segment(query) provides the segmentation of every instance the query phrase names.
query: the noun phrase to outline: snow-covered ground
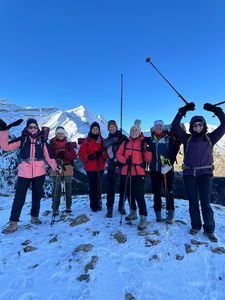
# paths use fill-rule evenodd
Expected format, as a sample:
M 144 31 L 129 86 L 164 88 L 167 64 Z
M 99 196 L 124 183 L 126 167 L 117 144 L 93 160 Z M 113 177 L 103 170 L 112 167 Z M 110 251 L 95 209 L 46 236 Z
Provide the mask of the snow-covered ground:
M 218 238 L 219 243 L 212 243 L 204 236 L 202 230 L 196 237 L 189 235 L 190 223 L 188 208 L 188 202 L 184 200 L 175 200 L 176 207 L 174 224 L 170 226 L 167 235 L 165 223 L 156 223 L 153 208 L 152 195 L 146 195 L 146 201 L 148 209 L 148 226 L 141 237 L 137 228 L 138 220 L 134 222 L 134 226 L 127 225 L 124 218 L 120 227 L 120 215 L 116 208 L 118 204 L 118 195 L 114 208 L 114 215 L 112 219 L 106 218 L 105 197 L 103 201 L 103 211 L 96 213 L 92 213 L 89 207 L 88 195 L 76 196 L 73 200 L 72 214 L 56 218 L 57 222 L 51 227 L 51 213 L 47 215 L 51 208 L 51 199 L 42 200 L 40 217 L 44 224 L 37 226 L 30 224 L 29 209 L 32 195 L 28 194 L 17 232 L 9 235 L 0 234 L 0 300 L 32 300 L 36 299 L 63 300 L 75 299 L 80 300 L 89 299 L 94 300 L 151 299 L 160 300 L 189 299 L 220 300 L 225 299 L 225 252 L 225 226 L 224 222 L 225 208 L 217 205 L 212 205 L 215 214 L 216 226 L 215 234 Z M 9 217 L 13 196 L 2 197 L 0 198 L 1 230 L 5 227 Z M 90 221 L 74 227 L 70 226 L 74 219 L 84 213 Z M 73 252 L 81 244 L 90 244 L 94 246 L 87 252 Z M 113 236 L 120 231 L 128 239 L 123 243 L 119 243 Z M 28 252 L 23 251 L 26 246 L 21 244 L 30 239 L 28 246 L 36 247 L 36 251 Z M 82 275 L 90 275 L 85 277 L 88 280 L 80 281 L 76 278 Z M 185 244 L 189 244 L 193 252 L 187 253 Z M 203 243 L 197 246 L 193 240 Z M 95 256 L 91 269 L 89 264 L 92 260 Z M 211 252 L 215 247 L 218 253 Z M 126 210 L 128 211 L 128 204 L 126 203 Z

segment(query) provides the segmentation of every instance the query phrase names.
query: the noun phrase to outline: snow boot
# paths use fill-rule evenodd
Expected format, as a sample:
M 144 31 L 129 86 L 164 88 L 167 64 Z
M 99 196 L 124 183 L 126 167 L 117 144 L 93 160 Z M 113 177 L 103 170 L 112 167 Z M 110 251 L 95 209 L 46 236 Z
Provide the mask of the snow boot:
M 66 213 L 72 213 L 71 207 L 67 207 L 66 209 Z
M 106 217 L 108 218 L 112 218 L 113 214 L 113 208 L 111 205 L 109 208 L 108 206 Z
M 193 228 L 192 228 L 189 233 L 195 236 L 197 235 L 200 230 Z
M 13 232 L 17 231 L 17 222 L 13 221 L 10 221 L 9 224 L 9 226 L 5 229 L 2 231 L 2 233 L 7 234 L 13 233 Z
M 204 235 L 207 236 L 210 241 L 214 242 L 218 242 L 218 240 L 214 234 L 215 233 L 211 233 L 203 232 Z
M 173 224 L 174 215 L 174 211 L 173 210 L 169 210 L 167 216 L 166 223 L 169 224 Z
M 158 211 L 154 214 L 156 214 L 156 222 L 162 222 L 163 220 L 161 213 L 161 211 Z
M 118 211 L 121 213 L 123 214 L 121 215 L 126 215 L 126 211 L 123 207 L 123 209 L 120 207 L 118 207 Z
M 31 216 L 31 223 L 37 225 L 43 224 L 42 223 L 42 221 L 37 217 Z
M 131 210 L 130 214 L 125 217 L 125 219 L 126 221 L 135 220 L 137 219 L 137 215 L 136 210 Z
M 138 230 L 144 230 L 146 228 L 147 224 L 147 216 L 141 215 L 140 216 L 140 221 L 138 225 Z

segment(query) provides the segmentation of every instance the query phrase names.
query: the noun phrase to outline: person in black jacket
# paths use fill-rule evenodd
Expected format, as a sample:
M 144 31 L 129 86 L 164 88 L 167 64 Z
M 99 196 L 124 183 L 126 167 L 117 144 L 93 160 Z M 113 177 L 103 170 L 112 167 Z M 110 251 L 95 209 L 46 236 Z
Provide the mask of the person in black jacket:
M 103 147 L 107 148 L 107 152 L 110 159 L 109 160 L 107 177 L 108 179 L 107 200 L 106 207 L 107 205 L 107 217 L 110 218 L 112 217 L 114 201 L 115 199 L 115 187 L 118 174 L 115 173 L 115 170 L 119 163 L 116 158 L 116 154 L 120 146 L 127 138 L 126 136 L 122 134 L 122 132 L 118 130 L 118 127 L 115 120 L 110 120 L 108 123 L 108 129 L 110 133 L 103 143 Z M 120 197 L 118 211 L 122 213 L 122 214 L 126 214 L 126 211 L 123 209 L 122 211 L 123 199 L 123 192 L 120 192 Z M 121 186 L 120 184 L 120 188 L 121 190 Z

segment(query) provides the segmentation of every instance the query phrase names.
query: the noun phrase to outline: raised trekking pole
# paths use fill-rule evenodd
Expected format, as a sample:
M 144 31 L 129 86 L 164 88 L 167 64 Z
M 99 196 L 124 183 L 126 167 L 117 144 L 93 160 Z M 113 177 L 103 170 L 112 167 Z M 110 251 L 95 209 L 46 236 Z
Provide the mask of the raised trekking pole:
M 164 79 L 172 88 L 178 95 L 178 97 L 179 97 L 187 104 L 189 103 L 184 99 L 180 93 L 178 93 L 178 92 L 170 83 L 162 74 L 154 65 L 150 60 L 150 57 L 149 57 L 147 58 L 146 59 L 146 63 L 147 63 L 149 62 L 155 69 Z
M 225 103 L 225 101 L 223 101 L 221 102 L 213 105 L 216 106 L 221 105 Z M 216 116 L 214 112 L 214 115 L 211 117 L 215 117 Z
M 97 183 L 98 199 L 98 208 L 102 209 L 102 205 L 101 192 L 101 178 L 100 163 L 100 157 L 97 157 Z
M 121 127 L 120 125 L 121 131 L 122 134 L 122 108 L 123 94 L 123 74 L 121 74 L 121 118 L 120 123 Z

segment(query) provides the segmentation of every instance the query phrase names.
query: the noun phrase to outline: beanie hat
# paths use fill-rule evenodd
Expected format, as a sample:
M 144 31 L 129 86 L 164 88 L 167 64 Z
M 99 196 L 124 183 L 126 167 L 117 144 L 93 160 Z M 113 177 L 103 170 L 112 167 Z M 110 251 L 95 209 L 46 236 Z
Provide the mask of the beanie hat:
M 31 123 L 33 123 L 37 125 L 38 128 L 38 125 L 37 120 L 36 120 L 32 118 L 31 118 L 27 120 L 26 128 L 28 128 Z
M 58 126 L 55 131 L 55 136 L 59 133 L 64 133 L 64 135 L 66 135 L 66 131 L 65 131 L 64 127 L 60 126 Z
M 116 123 L 116 121 L 112 120 L 111 119 L 108 123 L 108 129 L 109 131 L 109 126 L 112 125 L 114 125 L 116 128 L 117 131 L 118 127 Z
M 134 127 L 138 129 L 141 136 L 141 130 L 140 123 L 141 125 L 141 120 L 137 119 L 136 119 L 133 126 L 131 127 L 130 132 L 130 134 L 133 127 L 134 129 Z
M 156 122 L 155 120 L 153 127 L 154 125 L 154 129 L 156 125 L 162 125 L 164 130 L 164 124 L 162 120 L 157 120 Z
M 99 123 L 95 122 L 93 122 L 90 127 L 90 130 L 91 132 L 93 127 L 98 127 L 98 128 L 100 132 L 100 128 Z

